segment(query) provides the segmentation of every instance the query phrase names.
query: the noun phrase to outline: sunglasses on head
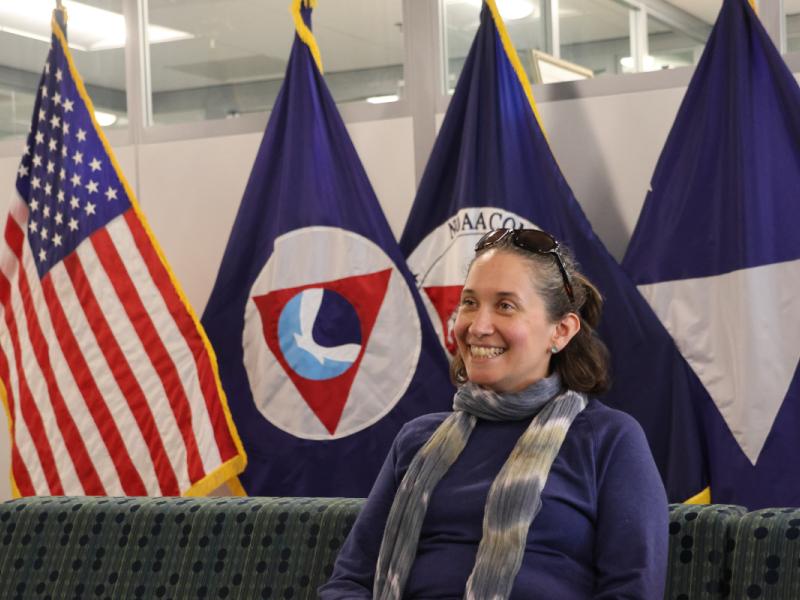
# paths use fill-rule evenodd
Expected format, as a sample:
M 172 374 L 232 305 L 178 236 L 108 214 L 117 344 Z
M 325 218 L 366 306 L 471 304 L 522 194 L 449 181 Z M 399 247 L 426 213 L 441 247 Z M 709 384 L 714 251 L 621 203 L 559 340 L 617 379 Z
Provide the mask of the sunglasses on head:
M 532 229 L 496 229 L 484 234 L 474 247 L 476 252 L 489 248 L 508 238 L 514 246 L 535 254 L 550 255 L 554 256 L 562 277 L 565 291 L 571 302 L 575 302 L 571 280 L 567 272 L 559 250 L 559 242 L 553 237 L 544 231 Z

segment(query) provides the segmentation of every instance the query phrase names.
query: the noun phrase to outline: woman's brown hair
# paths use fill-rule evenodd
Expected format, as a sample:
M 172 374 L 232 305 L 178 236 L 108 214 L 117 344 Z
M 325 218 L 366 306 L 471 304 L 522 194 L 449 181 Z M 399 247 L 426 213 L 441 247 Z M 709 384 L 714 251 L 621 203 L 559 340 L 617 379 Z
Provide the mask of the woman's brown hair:
M 478 252 L 472 262 L 487 251 L 512 253 L 525 259 L 531 267 L 533 284 L 545 304 L 549 319 L 555 323 L 572 311 L 580 317 L 580 330 L 561 351 L 551 356 L 550 369 L 559 373 L 563 386 L 574 391 L 602 395 L 610 386 L 608 349 L 595 332 L 601 317 L 603 300 L 597 288 L 578 270 L 571 253 L 562 246 L 558 250 L 572 282 L 574 302 L 567 295 L 562 276 L 554 256 L 547 254 L 538 254 L 515 246 L 508 235 L 498 243 Z M 461 355 L 457 353 L 451 364 L 451 378 L 456 385 L 467 381 L 466 371 Z

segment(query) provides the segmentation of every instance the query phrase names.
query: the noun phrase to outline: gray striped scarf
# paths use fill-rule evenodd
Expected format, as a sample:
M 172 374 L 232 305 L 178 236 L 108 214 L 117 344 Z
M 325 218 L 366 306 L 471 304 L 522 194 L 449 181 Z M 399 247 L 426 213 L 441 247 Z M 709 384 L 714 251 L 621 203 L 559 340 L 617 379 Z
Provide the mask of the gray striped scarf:
M 402 596 L 406 581 L 415 558 L 422 524 L 432 491 L 463 450 L 478 418 L 494 421 L 518 420 L 534 417 L 490 487 L 484 511 L 483 531 L 474 566 L 466 585 L 465 599 L 507 599 L 522 561 L 528 531 L 541 506 L 541 493 L 553 462 L 574 419 L 586 406 L 586 396 L 569 390 L 560 392 L 560 379 L 556 373 L 515 394 L 499 394 L 468 382 L 459 388 L 454 399 L 454 412 L 446 418 L 412 460 L 396 494 L 388 516 L 376 568 L 373 596 L 376 600 L 399 600 Z

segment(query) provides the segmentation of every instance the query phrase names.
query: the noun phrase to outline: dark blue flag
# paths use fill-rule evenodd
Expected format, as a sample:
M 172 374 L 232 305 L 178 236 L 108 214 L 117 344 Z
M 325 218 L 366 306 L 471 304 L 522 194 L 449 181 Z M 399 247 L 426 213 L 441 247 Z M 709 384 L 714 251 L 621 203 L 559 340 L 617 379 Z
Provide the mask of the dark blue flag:
M 657 165 L 648 194 L 623 265 L 665 325 L 707 392 L 695 400 L 702 411 L 703 432 L 708 445 L 712 501 L 742 504 L 752 508 L 800 504 L 800 467 L 792 467 L 800 450 L 800 379 L 796 373 L 800 352 L 800 202 L 800 88 L 753 11 L 745 0 L 725 0 Z
M 566 243 L 574 252 L 585 273 L 600 288 L 606 303 L 600 334 L 609 347 L 613 362 L 613 389 L 604 401 L 634 415 L 644 428 L 672 500 L 681 501 L 700 493 L 706 485 L 705 458 L 699 435 L 697 406 L 692 402 L 696 380 L 668 334 L 642 297 L 595 235 L 559 169 L 538 120 L 530 86 L 492 0 L 487 0 L 481 14 L 481 24 L 466 60 L 400 242 L 431 314 L 436 320 L 443 345 L 454 351 L 452 324 L 465 271 L 476 241 L 489 229 L 503 227 L 540 227 Z
M 221 378 L 250 462 L 240 479 L 250 495 L 366 496 L 399 427 L 410 418 L 451 407 L 453 390 L 447 375 L 447 361 L 435 337 L 410 274 L 322 76 L 317 46 L 309 27 L 311 10 L 294 1 L 297 32 L 283 85 L 272 112 L 202 321 L 219 358 Z

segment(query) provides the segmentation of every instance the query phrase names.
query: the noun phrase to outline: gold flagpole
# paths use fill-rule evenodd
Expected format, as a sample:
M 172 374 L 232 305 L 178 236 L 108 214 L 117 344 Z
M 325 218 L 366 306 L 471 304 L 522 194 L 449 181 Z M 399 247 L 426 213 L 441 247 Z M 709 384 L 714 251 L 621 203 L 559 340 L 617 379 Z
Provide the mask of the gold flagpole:
M 56 6 L 55 11 L 56 11 L 60 12 L 62 19 L 62 23 L 66 26 L 67 14 L 66 10 L 63 5 L 62 0 L 56 0 Z

